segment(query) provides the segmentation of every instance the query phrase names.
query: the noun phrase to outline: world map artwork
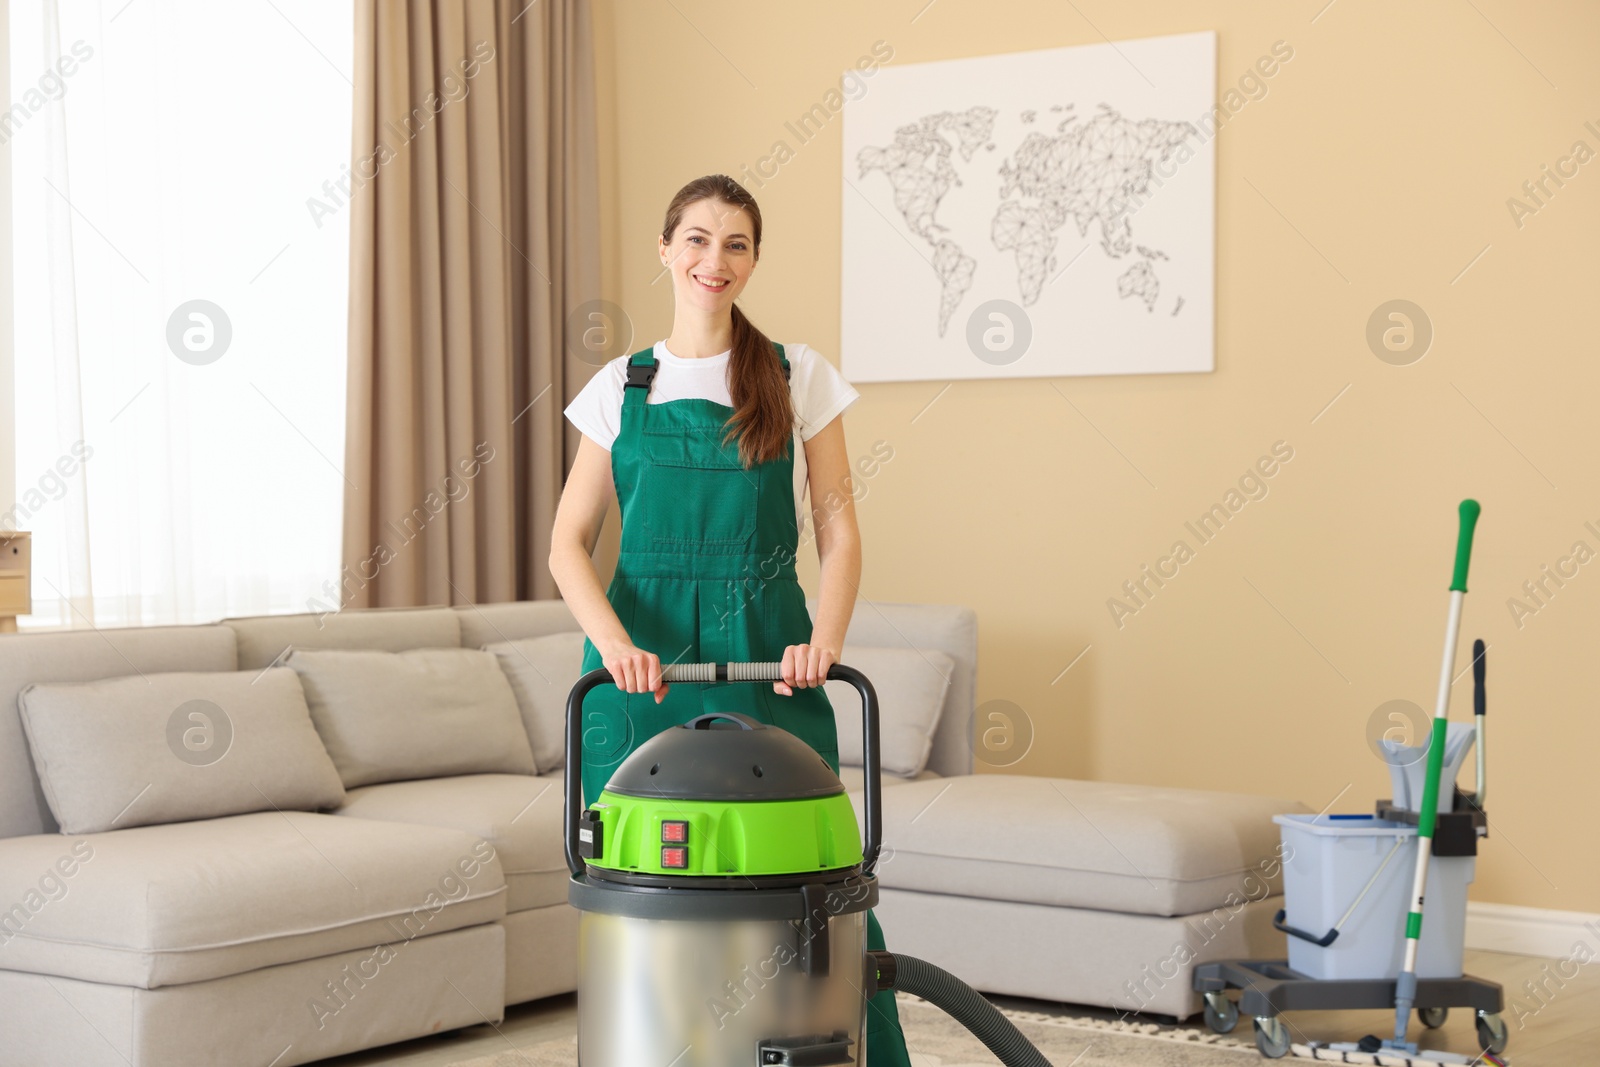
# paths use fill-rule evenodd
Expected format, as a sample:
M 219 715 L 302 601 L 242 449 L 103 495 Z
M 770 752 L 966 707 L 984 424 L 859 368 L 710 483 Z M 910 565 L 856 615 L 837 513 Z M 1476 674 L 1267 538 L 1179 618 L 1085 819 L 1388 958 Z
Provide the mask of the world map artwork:
M 989 233 L 994 247 L 1014 255 L 1016 288 L 1024 307 L 1037 302 L 1047 280 L 1057 269 L 1058 232 L 1070 221 L 1082 237 L 1095 227 L 1103 254 L 1114 259 L 1135 256 L 1116 282 L 1118 297 L 1137 299 L 1153 312 L 1162 289 L 1155 262 L 1169 258 L 1163 251 L 1134 243 L 1129 205 L 1149 197 L 1155 164 L 1167 161 L 1186 139 L 1199 133 L 1191 123 L 1153 118 L 1130 119 L 1105 103 L 1088 122 L 1081 122 L 1069 104 L 1052 133 L 1030 132 L 999 165 L 1000 184 Z M 997 109 L 977 105 L 963 112 L 933 113 L 897 130 L 892 145 L 864 147 L 857 156 L 860 178 L 879 171 L 893 187 L 895 206 L 910 230 L 928 242 L 939 288 L 938 331 L 941 337 L 977 275 L 978 263 L 938 222 L 939 207 L 953 188 L 963 185 L 961 174 L 992 142 Z M 1035 122 L 1036 110 L 1022 114 L 1023 123 Z M 1182 309 L 1180 296 L 1172 313 Z
M 1159 37 L 882 66 L 865 92 L 845 105 L 841 171 L 841 369 L 851 381 L 950 380 L 965 378 L 1204 372 L 1214 367 L 1215 132 L 1217 34 L 1203 31 Z

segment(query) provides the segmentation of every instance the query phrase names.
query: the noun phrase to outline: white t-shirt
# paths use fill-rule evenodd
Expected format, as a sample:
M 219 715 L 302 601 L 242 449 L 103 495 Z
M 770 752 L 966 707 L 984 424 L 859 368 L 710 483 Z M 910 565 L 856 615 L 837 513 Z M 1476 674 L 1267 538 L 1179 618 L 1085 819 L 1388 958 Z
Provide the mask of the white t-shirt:
M 798 529 L 804 537 L 809 517 L 805 503 L 808 485 L 807 466 L 803 444 L 859 399 L 859 394 L 830 362 L 804 344 L 783 344 L 784 353 L 790 365 L 790 391 L 795 414 L 794 445 L 794 492 Z M 651 405 L 686 398 L 702 398 L 731 407 L 731 396 L 726 379 L 732 349 L 708 358 L 683 358 L 670 353 L 663 341 L 656 341 L 652 351 L 659 364 L 647 398 Z M 609 361 L 590 380 L 563 412 L 578 430 L 609 451 L 620 431 L 621 411 L 629 358 L 628 354 Z

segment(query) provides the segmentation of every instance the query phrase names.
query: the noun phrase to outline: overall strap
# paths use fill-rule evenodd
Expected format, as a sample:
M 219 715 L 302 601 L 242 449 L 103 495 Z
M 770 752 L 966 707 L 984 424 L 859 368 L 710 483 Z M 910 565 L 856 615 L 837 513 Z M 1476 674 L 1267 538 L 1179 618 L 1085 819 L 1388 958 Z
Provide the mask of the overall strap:
M 651 383 L 658 369 L 659 361 L 654 358 L 653 346 L 631 354 L 627 368 L 627 378 L 624 388 L 624 409 L 633 406 L 643 406 L 646 402 Z
M 653 346 L 631 354 L 627 368 L 627 378 L 624 388 L 624 406 L 646 403 L 651 384 L 658 370 L 659 361 L 653 356 Z M 784 353 L 783 345 L 775 342 L 773 344 L 781 364 L 786 382 L 791 379 L 791 366 Z M 627 392 L 630 387 L 638 390 L 637 394 Z

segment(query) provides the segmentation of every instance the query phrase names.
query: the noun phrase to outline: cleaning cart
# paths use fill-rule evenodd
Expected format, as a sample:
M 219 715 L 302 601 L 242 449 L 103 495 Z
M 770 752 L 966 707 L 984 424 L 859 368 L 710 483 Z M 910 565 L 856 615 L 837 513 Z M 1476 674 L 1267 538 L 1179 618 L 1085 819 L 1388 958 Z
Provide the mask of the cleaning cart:
M 1403 897 L 1419 840 L 1416 812 L 1382 798 L 1371 815 L 1277 816 L 1288 858 L 1284 864 L 1286 907 L 1276 914 L 1273 924 L 1290 938 L 1288 959 L 1215 961 L 1196 965 L 1193 987 L 1205 997 L 1205 1022 L 1218 1033 L 1232 1032 L 1242 1013 L 1253 1018 L 1257 1047 L 1265 1057 L 1279 1058 L 1291 1051 L 1291 1033 L 1280 1015 L 1284 1011 L 1382 1009 L 1394 1006 L 1406 916 Z M 1450 810 L 1437 813 L 1427 886 L 1428 920 L 1421 933 L 1415 1006 L 1418 1019 L 1428 1030 L 1443 1026 L 1452 1007 L 1474 1011 L 1480 1048 L 1498 1055 L 1508 1046 L 1501 985 L 1462 973 L 1466 888 L 1472 880 L 1478 842 L 1487 835 L 1487 821 L 1478 801 L 1484 791 L 1481 778 L 1477 794 L 1454 789 Z M 1474 672 L 1481 680 L 1482 641 Z M 1241 991 L 1236 1005 L 1227 991 Z M 1391 777 L 1400 768 L 1391 760 Z
M 1487 1061 L 1497 1063 L 1508 1042 L 1501 985 L 1462 973 L 1467 886 L 1473 879 L 1479 840 L 1486 837 L 1486 648 L 1481 640 L 1474 643 L 1474 726 L 1446 722 L 1468 560 L 1479 505 L 1464 500 L 1434 727 L 1423 746 L 1383 741 L 1394 796 L 1377 802 L 1374 814 L 1276 817 L 1285 847 L 1284 886 L 1286 907 L 1277 913 L 1273 925 L 1289 937 L 1288 959 L 1214 961 L 1195 967 L 1193 988 L 1204 995 L 1206 1023 L 1216 1032 L 1231 1032 L 1243 1012 L 1253 1019 L 1257 1047 L 1266 1058 L 1284 1057 L 1295 1045 L 1281 1013 L 1300 1010 L 1396 1009 L 1396 1033 L 1392 1041 L 1370 1037 L 1357 1044 L 1306 1043 L 1311 1058 L 1361 1062 L 1469 1063 L 1457 1054 L 1420 1052 L 1405 1036 L 1412 1009 L 1426 1029 L 1442 1027 L 1452 1007 L 1474 1011 L 1478 1042 Z M 1477 790 L 1468 794 L 1453 783 L 1472 746 L 1477 750 Z M 1237 1005 L 1228 990 L 1240 990 Z

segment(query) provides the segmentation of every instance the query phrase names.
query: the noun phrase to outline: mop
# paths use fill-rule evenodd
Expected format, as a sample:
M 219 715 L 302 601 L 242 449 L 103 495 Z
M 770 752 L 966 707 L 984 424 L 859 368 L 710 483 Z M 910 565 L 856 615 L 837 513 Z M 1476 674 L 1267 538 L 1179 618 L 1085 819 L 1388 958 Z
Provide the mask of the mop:
M 1328 1044 L 1313 1042 L 1307 1045 L 1295 1044 L 1291 1046 L 1293 1054 L 1298 1057 L 1333 1063 L 1373 1065 L 1380 1067 L 1446 1067 L 1450 1065 L 1464 1065 L 1481 1064 L 1505 1067 L 1508 1061 L 1494 1053 L 1483 1052 L 1471 1058 L 1461 1054 L 1426 1050 L 1414 1053 L 1385 1049 L 1373 1038 L 1361 1043 L 1336 1043 Z
M 1331 1062 L 1371 1064 L 1383 1067 L 1431 1067 L 1436 1064 L 1505 1064 L 1505 1060 L 1488 1051 L 1473 1057 L 1442 1051 L 1419 1051 L 1417 1043 L 1407 1041 L 1407 1030 L 1417 990 L 1416 962 L 1423 917 L 1423 897 L 1432 845 L 1448 723 L 1448 707 L 1473 534 L 1481 509 L 1477 502 L 1468 498 L 1459 505 L 1459 530 L 1445 641 L 1421 807 L 1419 811 L 1416 860 L 1403 963 L 1397 979 L 1395 1037 L 1386 1041 L 1370 1035 L 1358 1043 L 1316 1043 L 1292 1046 L 1296 1055 Z

